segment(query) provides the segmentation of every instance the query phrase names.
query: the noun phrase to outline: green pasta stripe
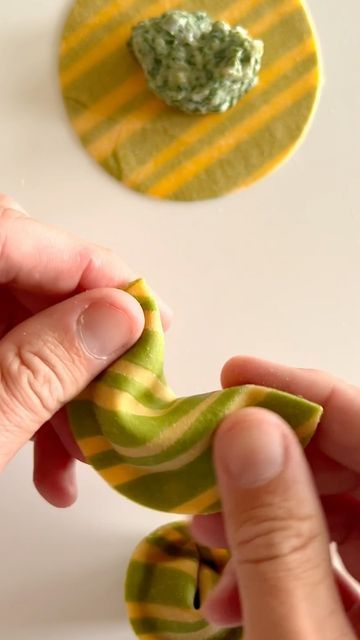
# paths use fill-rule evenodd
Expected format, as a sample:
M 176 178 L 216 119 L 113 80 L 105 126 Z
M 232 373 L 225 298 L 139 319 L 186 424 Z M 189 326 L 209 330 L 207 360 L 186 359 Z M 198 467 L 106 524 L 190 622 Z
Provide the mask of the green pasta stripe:
M 168 568 L 159 564 L 150 564 L 133 560 L 130 565 L 131 575 L 131 581 L 127 582 L 125 595 L 127 601 L 133 602 L 138 600 L 155 604 L 169 605 L 174 605 L 174 592 L 173 588 L 176 584 L 179 597 L 176 602 L 178 606 L 186 608 L 187 607 L 193 606 L 194 596 L 196 589 L 196 579 L 179 569 Z
M 118 453 L 114 450 L 110 448 L 106 450 L 88 457 L 88 462 L 98 471 L 105 470 L 109 468 L 113 467 L 121 463 L 121 458 Z
M 68 415 L 75 438 L 77 439 L 79 443 L 85 438 L 93 437 L 100 433 L 99 425 L 94 411 L 95 407 L 92 401 L 90 400 L 75 399 L 68 405 L 67 410 Z
M 124 356 L 124 360 L 138 365 L 142 366 L 157 375 L 161 375 L 162 371 L 162 364 L 164 348 L 164 344 L 163 337 L 159 334 L 151 330 L 145 329 L 140 342 L 140 341 Z
M 125 391 L 134 397 L 137 398 L 141 397 L 141 403 L 146 407 L 153 409 L 160 409 L 164 408 L 169 404 L 164 400 L 159 398 L 153 391 L 137 380 L 128 377 L 122 374 L 110 371 L 108 371 L 103 379 L 103 383 L 111 388 L 118 389 Z
M 313 412 L 313 407 L 306 403 L 305 404 L 301 398 L 294 398 L 293 396 L 279 392 L 274 390 L 275 391 L 269 391 L 263 399 L 256 404 L 259 406 L 268 409 L 277 413 L 296 430 L 299 427 L 304 423 L 311 419 Z

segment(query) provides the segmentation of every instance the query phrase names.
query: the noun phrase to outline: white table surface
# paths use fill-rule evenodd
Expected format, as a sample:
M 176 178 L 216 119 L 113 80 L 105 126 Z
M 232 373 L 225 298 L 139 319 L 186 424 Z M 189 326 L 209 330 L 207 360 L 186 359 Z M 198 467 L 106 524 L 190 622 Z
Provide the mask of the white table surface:
M 359 184 L 360 112 L 359 37 L 360 5 L 358 0 L 347 0 L 345 11 L 336 0 L 310 2 L 321 41 L 325 71 L 325 84 L 318 113 L 308 138 L 291 162 L 247 191 L 220 200 L 190 204 L 152 201 L 129 192 L 96 167 L 74 139 L 65 117 L 56 81 L 56 47 L 68 0 L 0 0 L 0 189 L 14 195 L 34 216 L 115 249 L 156 287 L 175 310 L 175 320 L 167 341 L 167 369 L 172 386 L 180 393 L 195 393 L 217 387 L 221 364 L 234 353 L 249 353 L 298 365 L 328 369 L 354 383 L 359 383 L 360 343 L 360 225 Z M 79 466 L 80 496 L 76 506 L 62 512 L 47 505 L 36 493 L 31 484 L 31 448 L 29 444 L 8 467 L 0 482 L 0 637 L 9 640 L 125 640 L 133 637 L 127 624 L 122 599 L 122 581 L 131 549 L 149 530 L 170 519 L 132 504 L 111 491 L 91 469 Z

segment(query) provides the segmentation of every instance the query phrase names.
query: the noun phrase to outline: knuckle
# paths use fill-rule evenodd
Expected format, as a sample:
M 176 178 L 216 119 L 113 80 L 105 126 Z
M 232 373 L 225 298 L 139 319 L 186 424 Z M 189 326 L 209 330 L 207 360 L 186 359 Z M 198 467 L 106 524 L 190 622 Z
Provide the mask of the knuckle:
M 82 281 L 87 282 L 97 281 L 97 286 L 123 286 L 134 278 L 134 274 L 130 268 L 115 254 L 113 250 L 98 244 L 91 244 L 83 247 L 81 254 L 81 258 L 83 266 Z M 99 274 L 101 271 L 101 281 L 99 281 Z
M 248 564 L 263 564 L 282 559 L 290 561 L 295 560 L 298 564 L 298 555 L 305 557 L 320 534 L 317 528 L 312 513 L 296 513 L 293 505 L 283 504 L 275 509 L 271 506 L 259 507 L 247 512 L 243 522 L 236 531 L 234 543 L 239 561 Z
M 1 358 L 1 412 L 13 417 L 25 413 L 42 421 L 46 420 L 64 401 L 66 385 L 65 376 L 60 365 L 60 345 L 48 345 L 39 347 L 39 338 L 35 343 L 31 342 L 24 345 L 14 346 L 7 354 L 5 358 Z
M 96 249 L 94 245 L 88 244 L 80 247 L 77 253 L 77 257 L 79 264 L 81 276 L 79 282 L 80 289 L 88 287 L 88 283 L 95 279 L 96 282 L 96 274 L 100 271 L 102 264 L 102 253 Z

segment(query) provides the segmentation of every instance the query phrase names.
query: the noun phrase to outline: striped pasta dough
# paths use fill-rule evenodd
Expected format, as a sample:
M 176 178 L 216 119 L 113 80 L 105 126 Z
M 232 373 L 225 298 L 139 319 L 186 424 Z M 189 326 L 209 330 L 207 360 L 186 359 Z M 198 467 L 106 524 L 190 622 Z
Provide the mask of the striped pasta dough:
M 134 552 L 129 565 L 126 578 L 125 593 L 128 616 L 134 631 L 140 640 L 239 640 L 243 636 L 241 628 L 221 629 L 215 628 L 203 619 L 199 610 L 209 592 L 216 584 L 230 556 L 226 549 L 211 549 L 197 545 L 192 539 L 186 523 L 173 523 L 164 526 L 148 536 L 138 545 Z
M 164 338 L 159 311 L 155 299 L 143 280 L 137 280 L 126 290 L 140 302 L 145 316 L 145 329 L 136 345 L 98 377 L 82 394 L 69 405 L 70 422 L 77 441 L 86 459 L 106 481 L 120 493 L 138 503 L 156 510 L 182 514 L 209 513 L 219 511 L 221 507 L 217 490 L 211 448 L 213 433 L 223 418 L 232 411 L 247 406 L 259 406 L 275 411 L 287 421 L 305 446 L 314 433 L 322 412 L 321 407 L 305 400 L 276 390 L 250 385 L 226 389 L 189 397 L 177 398 L 167 385 L 164 375 Z
M 85 149 L 100 166 L 125 185 L 148 196 L 184 201 L 202 200 L 217 197 L 251 184 L 277 167 L 296 147 L 306 132 L 317 103 L 321 77 L 318 49 L 310 17 L 301 0 L 75 0 L 64 27 L 60 49 L 60 81 L 63 98 L 72 126 Z M 264 57 L 258 85 L 226 113 L 203 116 L 186 114 L 167 106 L 148 89 L 144 74 L 127 46 L 133 28 L 139 21 L 160 15 L 171 8 L 189 11 L 205 10 L 212 19 L 225 21 L 234 26 L 239 24 L 247 29 L 251 36 L 264 41 Z
M 137 343 L 93 382 L 69 407 L 70 422 L 77 441 L 87 460 L 109 484 L 126 497 L 153 509 L 185 514 L 218 512 L 221 507 L 217 490 L 211 452 L 212 435 L 223 417 L 238 408 L 251 405 L 264 407 L 275 411 L 287 421 L 305 446 L 314 433 L 322 412 L 321 407 L 300 398 L 271 389 L 252 385 L 236 387 L 185 398 L 177 398 L 167 385 L 164 374 L 164 337 L 159 310 L 155 299 L 144 280 L 137 280 L 126 289 L 142 306 L 145 318 L 145 329 Z M 142 640 L 241 640 L 242 628 L 216 629 L 202 618 L 199 609 L 209 591 L 215 586 L 229 558 L 228 551 L 198 546 L 192 539 L 186 523 L 173 523 L 157 530 L 138 545 L 131 559 L 127 573 L 125 594 L 129 619 L 135 633 Z

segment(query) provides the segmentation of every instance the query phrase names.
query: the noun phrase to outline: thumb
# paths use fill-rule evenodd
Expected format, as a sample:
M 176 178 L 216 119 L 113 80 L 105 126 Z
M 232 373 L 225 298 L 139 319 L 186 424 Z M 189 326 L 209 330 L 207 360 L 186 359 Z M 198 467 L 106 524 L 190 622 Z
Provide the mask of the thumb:
M 294 434 L 286 423 L 275 414 L 260 408 L 248 408 L 228 417 L 217 432 L 214 445 L 215 462 L 224 512 L 226 532 L 241 598 L 242 613 L 247 640 L 268 640 L 275 638 L 285 640 L 314 640 L 320 638 L 353 638 L 339 600 L 333 577 L 329 552 L 329 541 L 321 509 L 302 450 Z M 205 607 L 205 613 L 211 620 L 211 599 Z
M 79 393 L 102 370 L 134 344 L 141 334 L 144 324 L 143 312 L 139 304 L 133 297 L 122 291 L 108 288 L 85 292 L 45 310 L 18 325 L 0 341 L 0 471 L 24 443 L 57 411 Z

